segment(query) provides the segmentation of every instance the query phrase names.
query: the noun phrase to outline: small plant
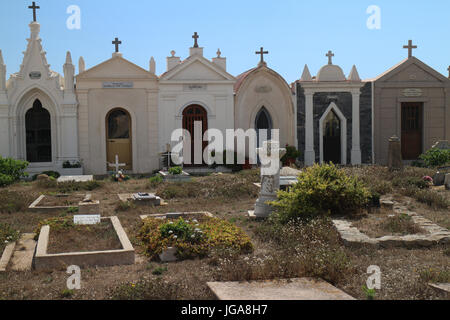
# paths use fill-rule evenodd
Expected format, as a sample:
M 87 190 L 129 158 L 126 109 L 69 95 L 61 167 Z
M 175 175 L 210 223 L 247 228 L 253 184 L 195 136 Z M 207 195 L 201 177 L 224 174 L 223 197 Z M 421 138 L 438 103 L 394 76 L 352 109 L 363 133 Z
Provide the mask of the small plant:
M 449 163 L 450 163 L 450 149 L 444 149 L 432 148 L 425 153 L 420 156 L 420 159 L 422 159 L 427 167 L 430 167 L 443 166 Z
M 4 158 L 0 156 L 0 187 L 3 187 L 13 183 L 14 182 L 19 180 L 24 177 L 26 177 L 29 175 L 25 171 L 29 164 L 28 162 L 20 160 L 16 160 L 11 158 Z
M 68 209 L 67 207 L 66 213 L 69 214 L 73 214 L 78 213 L 79 209 L 78 207 L 69 207 Z
M 74 295 L 74 291 L 69 289 L 64 289 L 61 293 L 61 297 L 64 298 L 70 298 Z
M 152 187 L 156 187 L 162 183 L 163 181 L 162 175 L 158 174 L 150 178 L 149 179 L 149 186 Z
M 169 174 L 174 175 L 178 175 L 182 174 L 182 170 L 183 171 L 181 167 L 177 166 L 176 167 L 172 167 L 168 169 Z
M 0 258 L 4 248 L 7 244 L 18 240 L 20 236 L 20 232 L 14 229 L 8 224 L 6 224 L 0 223 Z
M 376 293 L 375 289 L 369 289 L 365 284 L 363 287 L 363 290 L 366 296 L 367 300 L 374 300 L 376 295 Z
M 159 267 L 155 268 L 152 272 L 153 275 L 162 275 L 163 273 L 168 271 L 168 270 L 167 266 L 163 266 L 165 267 Z
M 294 161 L 299 158 L 301 156 L 301 152 L 299 151 L 293 146 L 286 145 L 286 153 L 281 159 L 283 165 L 288 166 L 296 162 Z
M 63 162 L 63 163 L 62 167 L 65 168 L 81 168 L 82 166 L 80 162 L 79 161 L 71 162 L 67 160 L 68 161 Z
M 74 227 L 75 225 L 72 217 L 68 217 L 67 216 L 63 217 L 56 217 L 43 220 L 39 222 L 37 227 L 34 232 L 35 234 L 35 240 L 38 240 L 42 226 L 49 225 L 52 230 L 57 230 L 70 229 Z
M 118 212 L 124 212 L 135 208 L 135 206 L 132 202 L 128 201 L 119 201 L 116 206 L 115 211 Z

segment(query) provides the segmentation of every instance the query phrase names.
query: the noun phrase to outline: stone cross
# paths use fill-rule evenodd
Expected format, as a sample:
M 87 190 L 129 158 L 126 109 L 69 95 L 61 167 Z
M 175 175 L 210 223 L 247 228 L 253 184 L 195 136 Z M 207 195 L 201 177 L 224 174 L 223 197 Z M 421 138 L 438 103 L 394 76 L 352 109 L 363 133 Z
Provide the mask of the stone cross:
M 33 10 L 33 21 L 35 22 L 37 21 L 36 14 L 36 10 L 41 8 L 39 7 L 41 6 L 36 6 L 35 2 L 33 0 L 32 4 L 33 5 L 28 7 L 28 8 Z
M 119 157 L 117 154 L 115 157 L 115 163 L 108 163 L 109 167 L 114 167 L 117 174 L 118 170 L 119 172 L 120 167 L 125 167 L 126 165 L 126 163 L 119 163 Z
M 199 36 L 197 32 L 194 32 L 194 35 L 192 37 L 194 40 L 194 48 L 198 48 L 199 46 L 198 47 L 198 42 Z
M 404 49 L 408 49 L 408 58 L 411 58 L 412 56 L 412 50 L 418 48 L 417 45 L 413 45 L 412 42 L 412 40 L 409 40 L 408 43 L 408 45 L 403 46 Z
M 221 54 L 220 47 L 217 52 L 217 58 L 220 58 L 222 53 Z M 450 66 L 449 69 L 450 71 Z
M 331 65 L 332 65 L 332 57 L 333 57 L 335 56 L 333 52 L 332 52 L 330 49 L 326 55 L 328 58 L 328 64 Z
M 114 41 L 111 43 L 115 45 L 115 52 L 118 53 L 119 51 L 119 45 L 122 44 L 122 41 L 118 41 L 120 40 L 116 37 Z
M 260 51 L 256 51 L 255 54 L 257 54 L 261 56 L 260 65 L 264 65 L 265 64 L 264 59 L 264 54 L 269 54 L 269 51 L 264 51 L 264 48 L 262 47 L 261 46 Z
M 277 192 L 280 187 L 280 158 L 282 158 L 286 152 L 286 148 L 279 148 L 279 141 L 275 141 L 265 141 L 262 148 L 258 148 L 257 152 L 261 160 L 261 188 L 259 197 L 255 205 L 254 215 L 258 218 L 266 218 L 272 213 L 273 209 L 267 202 L 274 201 L 277 199 Z

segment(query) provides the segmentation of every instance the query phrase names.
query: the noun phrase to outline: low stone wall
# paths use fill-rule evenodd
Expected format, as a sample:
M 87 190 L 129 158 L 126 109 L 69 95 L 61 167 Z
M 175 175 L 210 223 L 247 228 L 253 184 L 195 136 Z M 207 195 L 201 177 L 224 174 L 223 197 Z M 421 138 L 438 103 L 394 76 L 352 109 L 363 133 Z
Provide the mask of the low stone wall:
M 400 206 L 394 200 L 394 211 L 398 213 L 403 213 L 411 216 L 413 222 L 426 231 L 428 234 L 423 234 L 399 236 L 386 236 L 378 238 L 372 238 L 360 232 L 357 228 L 353 227 L 351 222 L 346 220 L 333 220 L 333 223 L 340 235 L 345 245 L 350 246 L 354 246 L 369 245 L 382 248 L 401 247 L 413 248 L 416 247 L 430 247 L 435 245 L 448 244 L 450 243 L 450 231 L 437 225 L 431 221 L 421 216 L 414 212 L 410 211 L 404 206 Z
M 66 267 L 72 265 L 76 265 L 81 267 L 100 266 L 130 265 L 135 263 L 135 251 L 126 233 L 122 227 L 118 218 L 114 216 L 106 219 L 111 219 L 113 226 L 123 248 L 119 250 L 111 250 L 88 252 L 75 252 L 56 254 L 47 254 L 47 250 L 49 238 L 50 228 L 48 225 L 42 227 L 41 230 L 37 246 L 36 253 L 34 260 L 34 266 L 36 270 L 52 270 Z

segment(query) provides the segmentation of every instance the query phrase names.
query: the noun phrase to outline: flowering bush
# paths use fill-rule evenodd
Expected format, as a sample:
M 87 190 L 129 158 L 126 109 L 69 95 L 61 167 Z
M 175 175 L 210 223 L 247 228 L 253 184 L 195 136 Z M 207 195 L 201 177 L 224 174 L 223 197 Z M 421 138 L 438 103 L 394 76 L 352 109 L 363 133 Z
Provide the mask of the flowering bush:
M 20 232 L 15 230 L 9 225 L 0 223 L 0 258 L 4 248 L 9 243 L 18 240 L 19 236 L 20 236 Z
M 253 251 L 253 246 L 249 237 L 239 228 L 227 221 L 215 218 L 207 217 L 202 217 L 197 219 L 187 220 L 180 218 L 177 220 L 166 220 L 151 218 L 146 219 L 143 226 L 140 231 L 138 236 L 144 244 L 146 253 L 150 258 L 154 259 L 165 250 L 170 247 L 177 247 L 177 256 L 182 259 L 207 256 L 211 249 L 224 248 L 231 249 L 239 253 L 247 253 Z

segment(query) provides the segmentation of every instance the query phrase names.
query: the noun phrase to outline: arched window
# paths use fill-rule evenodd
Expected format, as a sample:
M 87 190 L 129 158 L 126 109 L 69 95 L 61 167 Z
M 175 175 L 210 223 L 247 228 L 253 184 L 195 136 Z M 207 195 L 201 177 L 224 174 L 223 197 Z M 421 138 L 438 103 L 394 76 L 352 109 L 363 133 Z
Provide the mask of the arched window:
M 256 116 L 255 121 L 255 129 L 257 132 L 257 141 L 258 147 L 262 146 L 263 142 L 271 139 L 271 131 L 273 128 L 272 119 L 269 113 L 265 107 L 262 107 Z M 262 130 L 261 132 L 259 131 Z
M 25 116 L 26 140 L 26 147 L 27 161 L 31 163 L 48 162 L 52 162 L 52 152 L 51 129 L 51 119 L 50 114 L 42 105 L 40 101 L 36 99 L 33 104 L 32 108 L 28 110 Z

